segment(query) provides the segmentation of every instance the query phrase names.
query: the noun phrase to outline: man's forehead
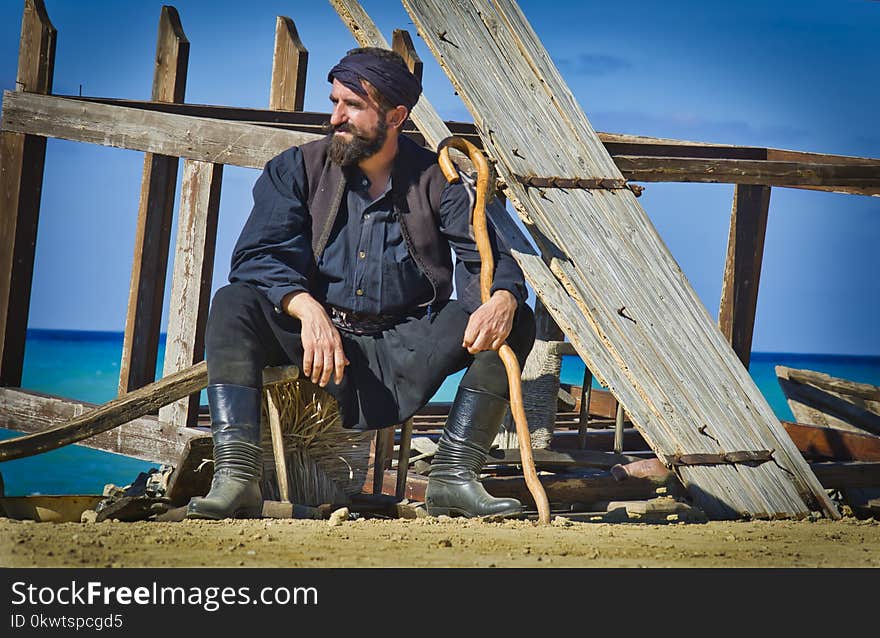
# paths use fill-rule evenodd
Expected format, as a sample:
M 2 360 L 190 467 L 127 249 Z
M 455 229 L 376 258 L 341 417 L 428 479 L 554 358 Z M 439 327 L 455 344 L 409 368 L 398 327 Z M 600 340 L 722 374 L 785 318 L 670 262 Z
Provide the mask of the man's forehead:
M 375 102 L 368 93 L 362 94 L 357 93 L 336 79 L 334 79 L 332 83 L 330 96 L 337 99 L 355 101 L 360 101 L 370 105 L 376 106 Z

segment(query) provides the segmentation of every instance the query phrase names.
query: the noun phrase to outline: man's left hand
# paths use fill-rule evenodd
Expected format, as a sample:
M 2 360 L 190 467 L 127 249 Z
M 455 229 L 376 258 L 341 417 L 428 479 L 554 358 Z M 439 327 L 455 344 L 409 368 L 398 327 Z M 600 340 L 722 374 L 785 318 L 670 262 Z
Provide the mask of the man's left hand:
M 471 315 L 465 331 L 462 345 L 471 355 L 486 350 L 498 350 L 504 342 L 511 331 L 513 320 L 518 304 L 513 294 L 506 290 L 498 290 Z

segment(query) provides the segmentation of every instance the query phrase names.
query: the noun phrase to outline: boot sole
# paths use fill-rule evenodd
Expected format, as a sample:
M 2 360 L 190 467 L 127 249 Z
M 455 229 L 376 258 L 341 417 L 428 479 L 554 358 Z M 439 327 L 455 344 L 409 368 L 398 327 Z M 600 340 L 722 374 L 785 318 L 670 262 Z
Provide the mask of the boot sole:
M 186 519 L 209 520 L 243 519 L 253 519 L 262 518 L 262 506 L 257 509 L 246 509 L 238 510 L 230 516 L 218 517 L 196 511 L 188 511 L 185 516 Z
M 474 514 L 466 510 L 450 507 L 434 507 L 426 509 L 430 516 L 438 516 L 461 517 L 470 519 L 498 518 L 515 517 L 519 516 L 523 513 L 521 509 L 510 510 L 487 514 L 482 515 Z

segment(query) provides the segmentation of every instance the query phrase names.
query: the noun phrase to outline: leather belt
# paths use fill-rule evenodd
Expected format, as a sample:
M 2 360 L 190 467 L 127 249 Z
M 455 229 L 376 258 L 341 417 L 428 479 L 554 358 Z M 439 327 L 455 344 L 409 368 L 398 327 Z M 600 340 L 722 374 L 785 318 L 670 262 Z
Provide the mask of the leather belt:
M 399 323 L 402 317 L 395 315 L 378 315 L 346 311 L 329 305 L 329 312 L 331 320 L 338 329 L 358 335 L 375 334 L 388 329 Z

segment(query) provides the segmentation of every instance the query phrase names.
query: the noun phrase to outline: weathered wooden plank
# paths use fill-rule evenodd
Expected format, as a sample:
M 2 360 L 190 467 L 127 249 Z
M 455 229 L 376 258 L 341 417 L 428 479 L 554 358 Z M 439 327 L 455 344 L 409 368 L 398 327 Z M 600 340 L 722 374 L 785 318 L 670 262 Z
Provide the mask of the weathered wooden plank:
M 839 461 L 855 461 L 880 462 L 880 436 L 865 433 L 853 432 L 831 427 L 783 421 L 782 425 L 804 456 L 809 459 L 831 459 Z
M 28 96 L 14 97 L 4 96 L 3 111 L 3 129 L 135 150 L 145 150 L 203 161 L 222 159 L 221 163 L 259 168 L 271 157 L 291 145 L 300 144 L 318 138 L 329 117 L 322 113 L 292 113 L 230 107 L 183 104 L 178 105 L 113 99 L 46 96 L 47 102 L 35 101 Z M 199 117 L 203 120 L 171 119 L 138 116 L 130 111 L 91 109 L 80 111 L 71 107 L 70 102 L 119 106 L 137 111 Z M 789 184 L 789 187 L 873 195 L 880 194 L 880 188 L 858 188 L 839 185 L 809 186 Z M 457 122 L 443 122 L 438 115 L 437 120 L 445 125 L 451 134 L 462 135 L 473 143 L 482 146 L 472 124 Z M 276 129 L 293 134 L 274 143 L 269 139 L 271 149 L 264 152 L 249 147 L 248 143 L 256 145 L 261 137 L 274 138 Z M 876 165 L 878 160 L 840 156 L 821 156 L 841 166 L 862 163 Z M 252 129 L 235 128 L 226 133 L 223 122 L 210 121 L 221 119 L 244 126 L 255 125 L 273 129 L 269 132 Z M 407 122 L 403 132 L 420 143 L 430 143 Z M 638 149 L 650 160 L 657 146 L 645 141 Z M 738 154 L 736 146 L 713 149 L 712 154 Z M 816 162 L 792 165 L 797 170 L 807 170 Z M 466 169 L 470 164 L 462 157 L 459 164 Z M 631 180 L 636 177 L 624 170 L 623 175 Z M 602 134 L 609 139 L 621 137 L 615 134 Z M 605 146 L 613 151 L 615 143 L 606 142 Z M 681 161 L 672 156 L 668 162 Z M 144 133 L 149 129 L 154 139 Z M 240 149 L 232 146 L 244 143 Z M 62 104 L 55 100 L 68 100 Z
M 749 366 L 752 342 L 770 199 L 770 187 L 739 184 L 735 187 L 719 313 L 719 327 L 745 367 Z
M 820 462 L 811 464 L 811 468 L 824 487 L 831 489 L 876 488 L 880 487 L 880 462 Z
M 273 67 L 269 102 L 271 110 L 303 111 L 308 57 L 308 52 L 300 40 L 295 24 L 291 18 L 277 15 L 273 59 Z
M 391 48 L 402 56 L 411 72 L 421 81 L 423 74 L 423 63 L 418 55 L 416 51 L 410 35 L 406 30 L 398 29 L 394 29 L 392 36 L 392 44 Z
M 787 368 L 787 374 L 790 379 L 797 382 L 813 385 L 824 390 L 870 401 L 880 401 L 880 387 L 874 385 L 833 377 L 827 374 L 809 370 L 803 370 Z
M 46 145 L 45 138 L 3 131 L 0 135 L 0 386 L 18 386 L 21 382 L 33 271 Z M 57 33 L 50 21 L 42 0 L 25 0 L 22 19 L 16 87 L 16 92 L 50 93 L 52 88 Z
M 278 129 L 320 134 L 329 122 L 330 114 L 321 112 L 277 111 L 262 109 L 214 105 L 162 103 L 115 98 L 56 95 L 59 97 L 79 101 L 125 107 L 163 113 L 167 113 L 261 125 Z M 479 147 L 483 144 L 471 123 L 448 121 L 445 123 L 453 133 L 464 137 Z M 424 145 L 424 138 L 410 119 L 404 122 L 403 133 Z
M 163 377 L 185 369 L 204 359 L 204 339 L 210 298 L 222 178 L 222 165 L 187 160 L 184 164 L 172 285 Z M 159 418 L 178 427 L 195 426 L 198 417 L 199 394 L 195 393 L 160 409 Z
M 262 168 L 267 161 L 287 148 L 321 138 L 319 134 L 274 129 L 265 126 L 192 117 L 62 98 L 15 92 L 4 92 L 1 130 L 20 132 L 148 152 L 213 163 L 229 164 L 252 168 Z
M 177 178 L 178 158 L 169 156 L 146 153 L 144 162 L 124 337 L 120 368 L 119 393 L 123 394 L 152 382 L 155 377 L 173 211 L 173 201 Z M 163 6 L 160 15 L 152 93 L 152 100 L 159 102 L 184 102 L 189 46 L 176 10 L 169 6 Z
M 13 439 L 0 442 L 0 461 L 11 460 L 44 452 L 78 442 L 115 428 L 147 414 L 173 401 L 205 387 L 207 383 L 207 365 L 203 362 L 185 370 L 133 391 L 51 428 Z M 175 440 L 173 432 L 161 432 L 170 440 Z M 19 429 L 14 422 L 10 429 Z M 0 410 L 0 414 L 6 414 L 6 410 Z
M 644 182 L 689 182 L 755 184 L 777 186 L 837 184 L 862 188 L 877 187 L 880 180 L 880 162 L 866 165 L 811 163 L 759 160 L 684 158 L 659 158 L 616 155 L 614 161 L 619 168 L 631 181 Z
M 527 224 L 533 224 L 543 242 L 556 248 L 551 267 L 590 323 L 589 335 L 568 335 L 592 370 L 603 377 L 658 456 L 668 449 L 687 454 L 775 448 L 779 465 L 764 463 L 756 467 L 682 467 L 681 474 L 701 508 L 712 517 L 802 517 L 815 508 L 837 518 L 839 514 L 716 326 L 630 191 L 555 191 L 542 193 L 518 185 L 512 175 L 565 175 L 574 172 L 583 177 L 621 179 L 620 174 L 520 10 L 508 0 L 460 2 L 450 6 L 431 0 L 417 2 L 403 1 L 422 35 L 465 101 L 507 187 L 506 193 Z
M 79 441 L 81 445 L 91 448 L 124 455 L 151 462 L 172 465 L 176 463 L 181 451 L 191 437 L 204 436 L 204 431 L 190 428 L 178 429 L 169 424 L 161 422 L 154 416 L 139 416 L 132 418 L 111 430 L 105 431 Z M 100 406 L 31 391 L 0 387 L 0 426 L 30 435 L 39 435 L 92 413 Z M 7 439 L 3 444 L 10 444 L 11 448 L 4 447 L 0 453 L 0 458 L 7 460 L 21 457 L 13 455 L 20 439 Z
M 847 391 L 850 387 L 843 379 L 835 379 L 827 375 L 810 371 L 796 370 L 783 366 L 776 366 L 778 382 L 797 421 L 808 424 L 831 427 L 858 433 L 863 431 L 880 436 L 880 401 L 853 394 Z M 859 385 L 860 394 L 872 396 L 863 383 Z M 834 380 L 845 382 L 834 384 Z

